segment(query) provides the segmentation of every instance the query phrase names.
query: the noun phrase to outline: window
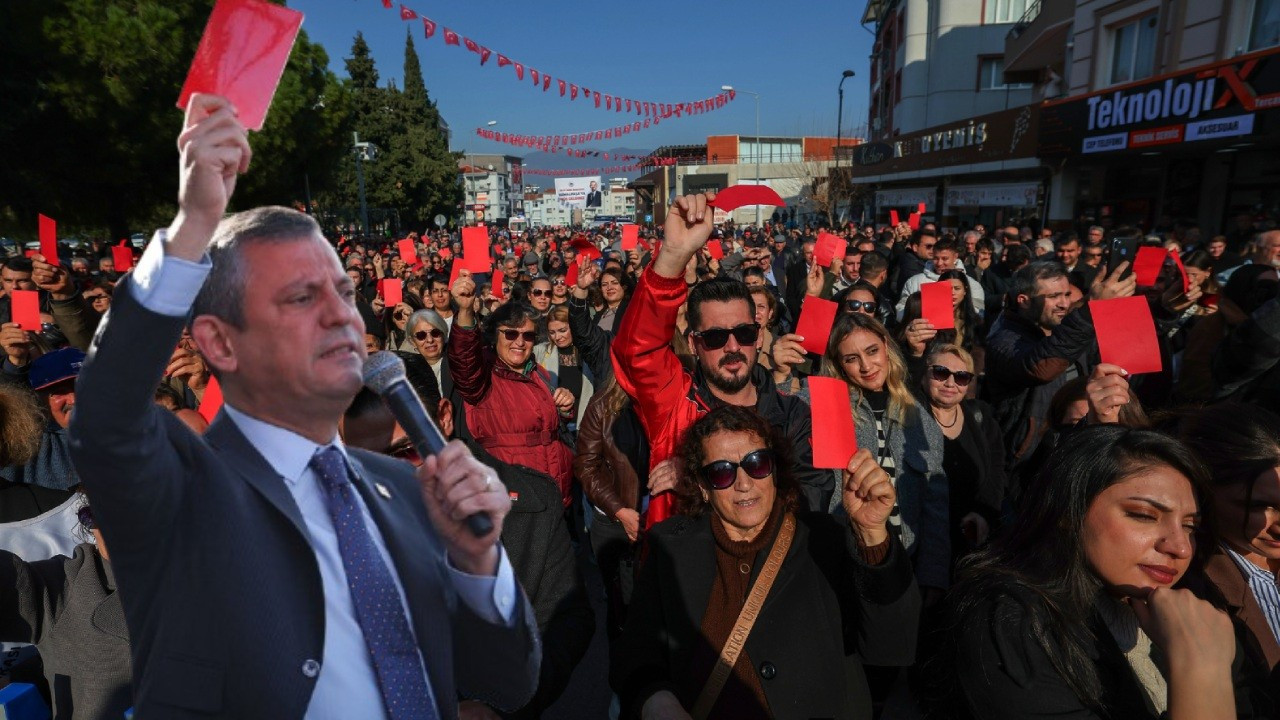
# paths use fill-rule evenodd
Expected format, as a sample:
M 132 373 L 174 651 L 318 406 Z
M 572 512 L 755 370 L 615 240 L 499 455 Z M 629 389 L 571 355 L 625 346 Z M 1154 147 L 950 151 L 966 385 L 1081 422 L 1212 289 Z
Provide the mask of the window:
M 1117 84 L 1144 78 L 1153 74 L 1155 62 L 1155 52 L 1157 37 L 1158 16 L 1154 13 L 1110 29 L 1112 45 L 1110 72 L 1110 84 Z
M 979 81 L 978 86 L 980 90 L 1000 90 L 1023 89 L 1031 86 L 1025 83 L 1014 83 L 1006 84 L 1004 80 L 1003 57 L 989 57 L 980 59 Z
M 901 69 L 895 73 L 895 76 L 893 85 L 894 101 L 895 105 L 901 102 L 902 96 L 901 90 L 902 84 Z
M 1014 23 L 1021 19 L 1025 13 L 1029 4 L 1039 5 L 1038 0 L 986 0 L 984 23 L 991 24 Z
M 1280 45 L 1280 0 L 1253 0 L 1252 7 L 1252 18 L 1249 36 L 1248 51 L 1253 51 Z

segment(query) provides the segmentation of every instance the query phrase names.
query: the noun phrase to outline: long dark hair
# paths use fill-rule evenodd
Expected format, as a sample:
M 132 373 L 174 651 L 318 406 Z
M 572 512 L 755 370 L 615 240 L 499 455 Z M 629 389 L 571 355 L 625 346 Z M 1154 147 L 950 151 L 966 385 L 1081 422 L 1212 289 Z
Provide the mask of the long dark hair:
M 680 475 L 673 489 L 677 513 L 699 517 L 711 506 L 701 492 L 702 484 L 697 471 L 706 464 L 706 455 L 703 443 L 706 438 L 718 432 L 751 433 L 762 439 L 766 447 L 774 452 L 775 458 L 773 478 L 776 490 L 775 502 L 783 505 L 784 510 L 795 511 L 799 501 L 799 486 L 792 473 L 792 448 L 786 437 L 753 409 L 726 404 L 700 417 L 684 435 L 678 453 L 681 465 Z M 707 488 L 708 493 L 717 491 Z
M 1024 506 L 1011 527 L 988 547 L 965 559 L 949 596 L 943 646 L 930 675 L 937 684 L 930 693 L 943 717 L 947 706 L 964 707 L 963 692 L 955 683 L 956 663 L 961 661 L 961 626 L 991 622 L 992 601 L 1007 597 L 1026 606 L 1027 627 L 1033 642 L 1040 646 L 1064 681 L 1084 705 L 1105 716 L 1107 710 L 1100 705 L 1101 681 L 1097 666 L 1087 650 L 1092 643 L 1090 620 L 1096 598 L 1104 586 L 1087 564 L 1083 544 L 1084 516 L 1100 492 L 1146 467 L 1167 466 L 1189 478 L 1202 513 L 1207 500 L 1208 473 L 1194 454 L 1178 441 L 1154 431 L 1107 425 L 1084 428 L 1053 452 L 1041 473 L 1028 489 Z M 1196 565 L 1212 545 L 1201 528 L 1196 544 Z

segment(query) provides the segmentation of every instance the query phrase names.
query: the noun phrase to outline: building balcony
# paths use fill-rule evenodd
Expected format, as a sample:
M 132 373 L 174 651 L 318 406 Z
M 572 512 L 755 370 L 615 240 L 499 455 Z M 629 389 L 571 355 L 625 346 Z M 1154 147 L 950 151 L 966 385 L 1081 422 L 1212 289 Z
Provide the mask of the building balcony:
M 1042 81 L 1042 72 L 1049 68 L 1063 77 L 1066 45 L 1071 32 L 1076 3 L 1072 0 L 1034 0 L 1028 6 L 1025 14 L 1012 28 L 1006 38 L 1004 57 L 1004 79 L 1006 83 L 1034 83 Z

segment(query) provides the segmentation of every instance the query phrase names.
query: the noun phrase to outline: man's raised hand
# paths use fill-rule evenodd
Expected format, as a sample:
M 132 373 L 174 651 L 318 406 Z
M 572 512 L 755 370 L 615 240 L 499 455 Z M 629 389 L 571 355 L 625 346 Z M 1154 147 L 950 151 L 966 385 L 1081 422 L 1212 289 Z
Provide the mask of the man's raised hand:
M 177 141 L 180 158 L 179 211 L 170 229 L 166 253 L 197 262 L 202 256 L 229 203 L 235 187 L 237 175 L 247 171 L 252 154 L 247 137 L 247 131 L 238 119 L 235 109 L 225 97 L 206 94 L 194 94 L 187 107 L 183 130 Z
M 714 201 L 715 193 L 680 196 L 671 206 L 665 219 L 663 245 L 654 264 L 655 271 L 660 275 L 670 278 L 680 277 L 689 258 L 705 245 L 713 230 L 714 209 L 708 204 Z

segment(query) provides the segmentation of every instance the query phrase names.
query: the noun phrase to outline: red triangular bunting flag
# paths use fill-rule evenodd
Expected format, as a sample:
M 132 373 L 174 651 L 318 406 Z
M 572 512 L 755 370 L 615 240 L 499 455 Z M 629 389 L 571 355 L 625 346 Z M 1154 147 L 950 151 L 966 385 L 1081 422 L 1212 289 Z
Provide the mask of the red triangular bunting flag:
M 400 18 L 405 21 L 417 18 L 418 16 L 415 11 L 400 4 Z
M 524 67 L 522 63 L 516 62 L 514 65 L 515 71 L 518 79 L 523 80 L 524 76 Z
M 480 57 L 480 64 L 483 65 L 487 62 L 491 54 L 491 52 L 488 48 L 481 46 L 479 51 Z
M 510 65 L 512 61 L 504 55 L 499 53 L 497 56 L 497 67 L 503 67 L 507 65 Z
M 446 44 L 453 45 L 460 45 L 459 38 L 457 33 L 447 28 L 443 28 L 443 34 Z
M 392 0 L 382 0 L 382 3 L 385 9 L 390 9 L 392 8 Z
M 479 46 L 472 40 L 468 38 L 463 38 L 464 45 L 468 50 L 472 52 L 479 53 Z
M 540 82 L 539 73 L 536 69 L 530 68 L 529 72 L 533 83 L 536 87 Z
M 595 107 L 600 107 L 601 101 L 601 97 L 599 92 L 593 92 L 593 99 Z
M 424 27 L 424 33 L 426 38 L 429 39 L 433 36 L 436 30 L 436 23 L 424 17 L 422 18 Z
M 579 90 L 578 85 L 570 84 L 570 96 L 571 100 L 576 99 Z
M 550 86 L 552 78 L 548 75 L 544 74 L 543 77 L 543 84 L 542 82 L 544 92 L 548 90 Z
M 605 94 L 605 101 L 606 109 L 612 109 L 612 97 Z
M 562 98 L 566 92 L 566 82 L 562 80 L 557 80 L 559 92 L 559 94 Z

